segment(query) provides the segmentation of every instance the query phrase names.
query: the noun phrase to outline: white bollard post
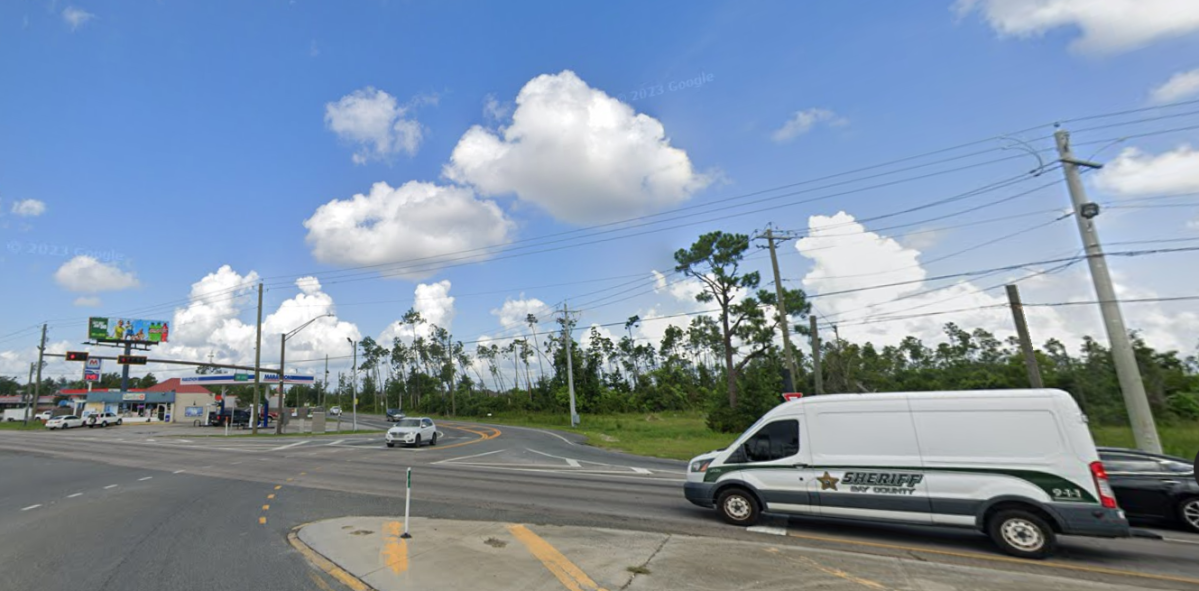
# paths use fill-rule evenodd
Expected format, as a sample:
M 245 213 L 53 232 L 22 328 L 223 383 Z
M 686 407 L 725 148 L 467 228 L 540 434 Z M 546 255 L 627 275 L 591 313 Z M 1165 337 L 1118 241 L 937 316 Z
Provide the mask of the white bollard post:
M 410 466 L 407 470 L 407 479 L 405 501 L 404 533 L 400 537 L 403 539 L 408 539 L 412 537 L 409 533 L 410 509 L 411 475 L 411 469 Z

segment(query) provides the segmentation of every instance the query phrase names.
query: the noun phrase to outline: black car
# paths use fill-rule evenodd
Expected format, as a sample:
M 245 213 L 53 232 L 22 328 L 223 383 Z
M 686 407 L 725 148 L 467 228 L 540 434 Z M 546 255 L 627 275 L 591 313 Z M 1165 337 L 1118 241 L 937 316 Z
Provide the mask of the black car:
M 1151 454 L 1135 450 L 1116 448 L 1099 448 L 1099 454 L 1120 508 L 1125 511 L 1130 520 L 1176 523 L 1193 532 L 1199 533 L 1199 487 L 1191 461 L 1179 457 Z
M 390 422 L 397 422 L 406 416 L 401 410 L 397 409 L 386 409 L 386 420 Z

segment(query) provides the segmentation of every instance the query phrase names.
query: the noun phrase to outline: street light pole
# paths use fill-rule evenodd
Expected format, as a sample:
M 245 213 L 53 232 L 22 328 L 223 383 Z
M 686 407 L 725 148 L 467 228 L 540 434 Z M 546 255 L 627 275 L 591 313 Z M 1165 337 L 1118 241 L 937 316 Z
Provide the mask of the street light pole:
M 318 319 L 326 317 L 333 317 L 332 313 L 316 317 L 289 332 L 281 335 L 281 352 L 279 374 L 279 418 L 276 424 L 276 434 L 282 434 L 282 425 L 285 417 L 284 412 L 285 408 L 284 399 L 285 373 L 286 373 L 285 360 L 285 349 L 287 339 L 295 335 Z

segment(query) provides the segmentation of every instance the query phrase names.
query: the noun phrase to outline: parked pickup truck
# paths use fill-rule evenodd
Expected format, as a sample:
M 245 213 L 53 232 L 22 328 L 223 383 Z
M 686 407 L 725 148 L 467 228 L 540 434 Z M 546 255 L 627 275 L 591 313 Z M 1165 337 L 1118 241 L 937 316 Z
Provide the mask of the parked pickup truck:
M 84 423 L 88 428 L 97 427 L 106 427 L 112 425 L 121 425 L 123 422 L 121 417 L 111 412 L 100 412 L 87 414 L 84 418 Z

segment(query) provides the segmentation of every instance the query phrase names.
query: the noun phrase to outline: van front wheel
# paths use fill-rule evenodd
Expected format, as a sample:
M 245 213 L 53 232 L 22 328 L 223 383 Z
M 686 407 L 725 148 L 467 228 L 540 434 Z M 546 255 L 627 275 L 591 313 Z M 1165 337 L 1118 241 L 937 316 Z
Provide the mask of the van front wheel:
M 1042 559 L 1051 556 L 1056 548 L 1056 536 L 1052 529 L 1044 519 L 1029 511 L 1015 509 L 1002 511 L 993 516 L 988 523 L 988 533 L 994 542 L 1005 552 L 1011 555 L 1023 558 Z
M 760 509 L 756 500 L 751 494 L 742 489 L 735 488 L 725 491 L 720 495 L 717 506 L 719 511 L 726 522 L 734 525 L 751 526 L 757 522 L 760 513 Z

